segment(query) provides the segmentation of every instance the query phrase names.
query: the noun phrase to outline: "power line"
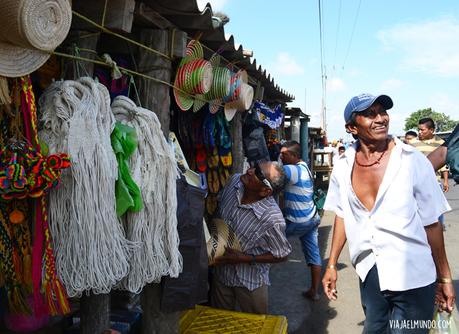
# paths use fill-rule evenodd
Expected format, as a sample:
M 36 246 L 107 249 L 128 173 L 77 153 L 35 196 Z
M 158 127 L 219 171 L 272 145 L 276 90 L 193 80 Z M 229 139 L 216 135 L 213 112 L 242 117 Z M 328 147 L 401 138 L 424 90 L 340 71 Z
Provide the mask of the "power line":
M 339 37 L 339 33 L 340 27 L 341 16 L 342 0 L 340 0 L 339 5 L 338 17 L 337 24 L 336 35 L 335 48 L 333 62 L 333 69 L 335 69 L 336 59 L 337 49 Z
M 342 67 L 344 69 L 350 50 L 352 43 L 355 30 L 360 10 L 362 0 L 360 0 L 358 6 L 356 14 L 354 21 L 350 39 L 347 50 L 346 54 Z

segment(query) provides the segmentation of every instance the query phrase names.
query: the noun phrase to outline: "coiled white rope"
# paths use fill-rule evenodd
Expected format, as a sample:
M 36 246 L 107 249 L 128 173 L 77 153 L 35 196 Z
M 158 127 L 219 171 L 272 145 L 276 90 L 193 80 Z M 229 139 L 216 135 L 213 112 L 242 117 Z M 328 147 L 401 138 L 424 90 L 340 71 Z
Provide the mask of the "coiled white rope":
M 131 156 L 130 163 L 133 179 L 140 187 L 145 208 L 138 213 L 128 212 L 125 219 L 125 226 L 127 238 L 136 243 L 141 243 L 141 247 L 134 250 L 130 261 L 131 267 L 128 276 L 121 282 L 120 287 L 137 294 L 147 283 L 159 282 L 162 276 L 177 277 L 182 270 L 182 257 L 179 251 L 179 241 L 176 212 L 177 208 L 176 181 L 178 174 L 174 153 L 164 137 L 160 123 L 155 113 L 149 110 L 136 106 L 134 102 L 124 96 L 118 96 L 112 103 L 112 110 L 117 121 L 132 127 L 136 129 L 138 140 L 138 150 Z
M 97 293 L 108 293 L 129 271 L 129 257 L 134 245 L 125 238 L 123 228 L 116 216 L 115 205 L 115 183 L 117 176 L 117 162 L 111 146 L 110 135 L 116 122 L 110 108 L 110 99 L 107 89 L 90 78 L 85 77 L 75 81 L 60 81 L 53 84 L 45 91 L 39 101 L 44 127 L 40 134 L 41 139 L 48 143 L 50 153 L 69 152 L 73 166 L 63 172 L 61 185 L 50 194 L 49 211 L 50 230 L 54 241 L 57 271 L 70 297 L 79 296 L 86 291 Z

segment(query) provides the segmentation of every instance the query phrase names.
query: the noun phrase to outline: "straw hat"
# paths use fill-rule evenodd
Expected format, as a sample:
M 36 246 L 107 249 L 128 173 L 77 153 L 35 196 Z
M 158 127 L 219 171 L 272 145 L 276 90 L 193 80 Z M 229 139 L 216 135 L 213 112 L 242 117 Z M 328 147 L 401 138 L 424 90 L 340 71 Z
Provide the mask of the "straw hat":
M 225 248 L 230 248 L 241 251 L 241 247 L 239 242 L 234 232 L 226 223 L 223 219 L 213 219 L 208 223 L 208 227 L 211 238 L 207 241 L 207 249 L 209 266 L 213 264 L 216 257 L 222 256 L 225 252 Z
M 218 110 L 224 96 L 228 95 L 230 91 L 230 85 L 231 73 L 229 69 L 225 67 L 213 66 L 213 75 L 212 84 L 210 90 L 205 95 L 199 95 L 200 99 L 195 102 L 193 111 L 196 112 L 207 102 L 204 101 L 209 101 L 209 111 L 212 113 L 216 113 Z
M 195 102 L 193 95 L 207 93 L 211 88 L 213 71 L 211 63 L 203 58 L 203 50 L 201 44 L 193 39 L 187 46 L 186 55 L 182 60 L 179 65 L 175 79 L 173 92 L 177 104 L 182 111 L 185 111 L 191 108 Z
M 239 71 L 232 77 L 231 82 L 231 87 L 230 94 L 223 99 L 223 101 L 227 102 L 224 107 L 225 115 L 228 121 L 231 121 L 237 111 L 245 111 L 251 108 L 254 96 L 254 92 L 253 87 L 248 84 L 248 77 L 246 71 Z
M 37 69 L 46 62 L 50 56 L 50 52 L 63 42 L 70 30 L 72 14 L 71 7 L 69 1 L 57 0 L 0 0 L 0 13 L 2 13 L 2 29 L 0 29 L 0 75 L 8 77 L 17 77 L 29 74 Z

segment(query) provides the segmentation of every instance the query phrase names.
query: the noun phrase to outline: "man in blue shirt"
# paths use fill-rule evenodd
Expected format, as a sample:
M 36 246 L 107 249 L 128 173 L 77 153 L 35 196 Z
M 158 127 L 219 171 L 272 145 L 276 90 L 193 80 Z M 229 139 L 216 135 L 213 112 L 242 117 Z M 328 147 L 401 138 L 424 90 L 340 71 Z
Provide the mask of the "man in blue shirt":
M 320 223 L 320 217 L 313 200 L 313 180 L 310 172 L 305 162 L 301 160 L 301 148 L 298 142 L 294 141 L 288 141 L 283 146 L 281 150 L 281 159 L 284 164 L 284 170 L 288 181 L 284 193 L 284 216 L 287 224 L 286 233 L 287 237 L 295 236 L 299 236 L 306 261 L 311 270 L 311 285 L 310 289 L 303 293 L 303 296 L 315 301 L 319 299 L 318 290 L 320 283 L 321 267 L 322 263 L 318 243 L 318 227 Z

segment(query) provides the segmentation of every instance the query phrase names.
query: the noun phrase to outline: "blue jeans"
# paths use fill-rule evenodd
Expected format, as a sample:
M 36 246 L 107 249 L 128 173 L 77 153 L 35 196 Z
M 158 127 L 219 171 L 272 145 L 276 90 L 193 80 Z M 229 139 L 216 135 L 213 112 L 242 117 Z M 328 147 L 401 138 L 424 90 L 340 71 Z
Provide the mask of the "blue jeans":
M 317 213 L 311 220 L 305 223 L 301 223 L 291 222 L 287 220 L 286 237 L 299 236 L 302 245 L 302 249 L 305 257 L 306 263 L 309 265 L 315 265 L 322 266 L 322 261 L 320 255 L 319 247 L 318 242 L 318 227 L 320 223 L 320 217 Z
M 433 319 L 434 309 L 435 283 L 419 288 L 403 291 L 380 291 L 379 279 L 376 264 L 369 272 L 364 282 L 360 281 L 361 302 L 366 317 L 365 321 L 364 332 L 369 334 L 392 333 L 427 334 L 429 329 L 416 324 L 416 321 L 429 321 Z M 411 324 L 412 328 L 407 329 L 406 324 Z

